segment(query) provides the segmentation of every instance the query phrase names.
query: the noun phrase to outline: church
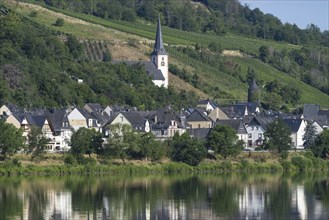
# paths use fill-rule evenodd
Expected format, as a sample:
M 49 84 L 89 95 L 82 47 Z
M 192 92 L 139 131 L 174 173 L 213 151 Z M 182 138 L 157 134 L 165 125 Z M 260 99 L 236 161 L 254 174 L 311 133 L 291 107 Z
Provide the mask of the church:
M 161 22 L 159 17 L 158 20 L 156 36 L 155 42 L 154 49 L 151 55 L 151 62 L 156 68 L 158 70 L 161 72 L 162 77 L 157 78 L 153 77 L 152 82 L 156 85 L 160 87 L 162 86 L 166 88 L 168 88 L 169 81 L 168 76 L 168 55 L 164 47 L 163 43 L 161 27 Z
M 169 83 L 168 74 L 169 70 L 168 69 L 168 55 L 164 47 L 163 42 L 162 36 L 161 23 L 160 18 L 158 18 L 157 28 L 155 42 L 153 51 L 151 54 L 151 61 L 115 61 L 112 63 L 117 63 L 122 62 L 126 63 L 128 65 L 140 64 L 144 65 L 146 71 L 149 76 L 151 77 L 152 81 L 156 86 L 161 87 L 168 88 Z

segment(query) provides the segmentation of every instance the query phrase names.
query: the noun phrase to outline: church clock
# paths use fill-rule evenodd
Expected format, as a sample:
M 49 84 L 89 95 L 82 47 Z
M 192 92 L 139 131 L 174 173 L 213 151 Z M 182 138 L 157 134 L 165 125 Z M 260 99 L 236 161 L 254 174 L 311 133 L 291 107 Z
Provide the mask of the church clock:
M 164 66 L 165 64 L 165 62 L 161 62 L 161 66 Z

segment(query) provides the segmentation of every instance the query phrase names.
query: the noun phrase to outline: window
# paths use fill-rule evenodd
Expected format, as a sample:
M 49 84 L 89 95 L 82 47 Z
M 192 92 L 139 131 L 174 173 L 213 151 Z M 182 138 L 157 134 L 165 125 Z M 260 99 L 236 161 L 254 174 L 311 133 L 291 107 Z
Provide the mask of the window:
M 252 138 L 252 133 L 248 133 L 248 138 Z
M 252 145 L 252 141 L 250 139 L 248 142 L 248 146 L 251 147 Z
M 122 123 L 123 121 L 123 116 L 120 116 L 120 119 Z
M 260 127 L 256 126 L 256 130 L 259 130 L 259 128 Z
M 162 57 L 162 61 L 164 61 L 164 57 Z
M 254 126 L 252 126 L 252 130 L 254 130 Z

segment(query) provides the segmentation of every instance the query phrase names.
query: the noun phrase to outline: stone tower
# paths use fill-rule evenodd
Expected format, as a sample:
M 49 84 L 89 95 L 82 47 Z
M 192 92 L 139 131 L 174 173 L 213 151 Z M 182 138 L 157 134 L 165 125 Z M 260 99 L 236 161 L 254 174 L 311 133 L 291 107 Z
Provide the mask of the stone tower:
M 162 34 L 161 27 L 160 16 L 158 19 L 156 37 L 155 42 L 154 49 L 151 55 L 151 60 L 155 65 L 157 69 L 161 71 L 164 78 L 164 82 L 163 80 L 162 85 L 163 86 L 166 88 L 168 88 L 169 81 L 168 80 L 168 56 L 163 44 Z
M 248 103 L 251 102 L 257 102 L 258 104 L 259 100 L 260 93 L 259 89 L 258 84 L 257 86 L 256 82 L 254 78 L 253 80 L 250 84 L 248 90 Z

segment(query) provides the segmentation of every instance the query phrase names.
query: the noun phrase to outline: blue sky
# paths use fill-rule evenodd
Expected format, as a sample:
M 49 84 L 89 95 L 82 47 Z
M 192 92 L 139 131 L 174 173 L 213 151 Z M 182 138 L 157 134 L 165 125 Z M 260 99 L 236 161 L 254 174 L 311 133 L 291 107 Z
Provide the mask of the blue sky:
M 248 4 L 251 9 L 258 8 L 265 13 L 269 13 L 279 18 L 283 23 L 287 22 L 292 24 L 295 23 L 299 28 L 305 29 L 308 24 L 312 23 L 318 26 L 322 31 L 329 30 L 329 0 L 238 0 L 243 4 L 241 5 Z

